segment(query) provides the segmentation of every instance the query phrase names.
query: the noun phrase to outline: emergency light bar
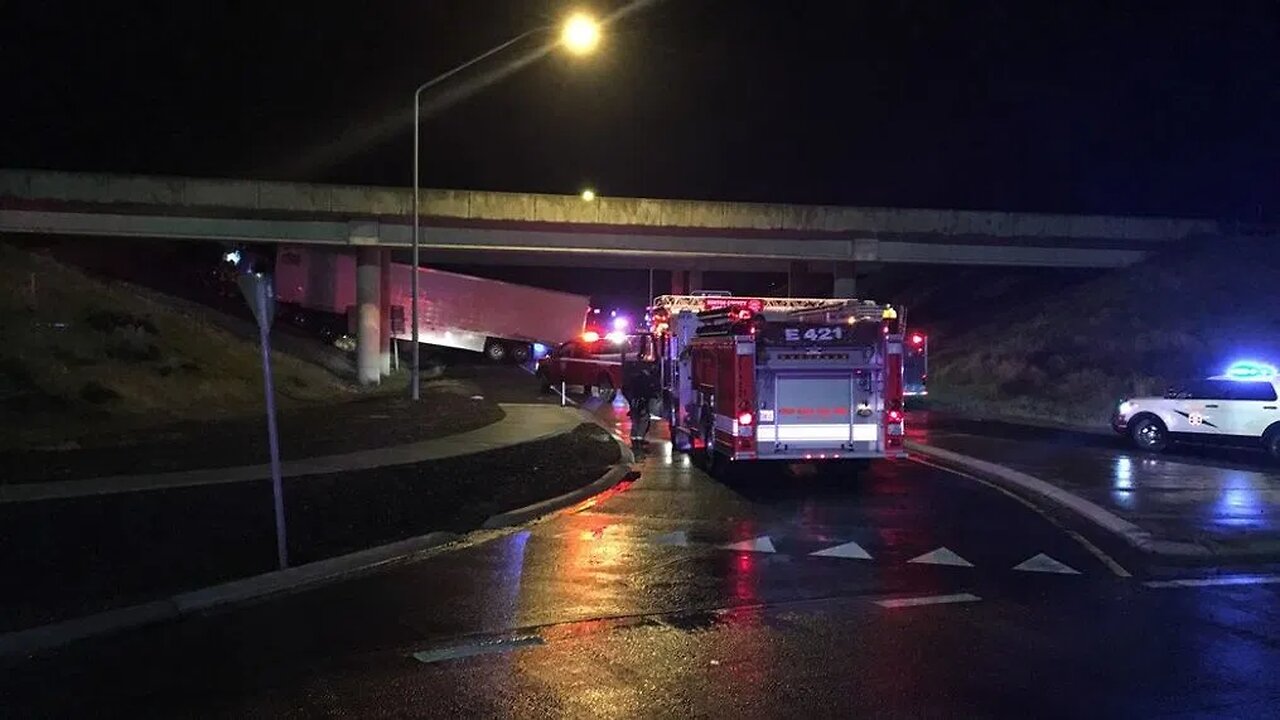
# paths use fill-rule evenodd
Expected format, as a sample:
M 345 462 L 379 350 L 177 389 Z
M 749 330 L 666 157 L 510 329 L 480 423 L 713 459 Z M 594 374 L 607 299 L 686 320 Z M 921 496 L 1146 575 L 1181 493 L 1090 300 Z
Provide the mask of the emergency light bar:
M 1255 361 L 1238 361 L 1231 364 L 1227 369 L 1223 377 L 1233 380 L 1270 380 L 1280 375 L 1280 371 L 1273 365 Z

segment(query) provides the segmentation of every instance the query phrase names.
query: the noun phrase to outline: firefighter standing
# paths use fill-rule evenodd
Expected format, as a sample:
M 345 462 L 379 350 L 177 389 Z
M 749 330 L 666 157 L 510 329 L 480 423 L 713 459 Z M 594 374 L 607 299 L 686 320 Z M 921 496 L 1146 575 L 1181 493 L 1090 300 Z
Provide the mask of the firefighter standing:
M 633 356 L 624 355 L 622 362 L 623 392 L 628 401 L 631 424 L 631 440 L 633 444 L 641 443 L 647 434 L 651 420 L 650 408 L 652 400 L 657 397 L 658 385 L 656 362 L 642 350 L 638 350 Z

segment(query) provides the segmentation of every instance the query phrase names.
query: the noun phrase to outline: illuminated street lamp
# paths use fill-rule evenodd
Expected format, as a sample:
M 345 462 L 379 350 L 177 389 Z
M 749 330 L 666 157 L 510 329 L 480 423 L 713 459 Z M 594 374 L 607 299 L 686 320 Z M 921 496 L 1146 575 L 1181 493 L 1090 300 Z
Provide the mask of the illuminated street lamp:
M 571 52 L 578 55 L 582 55 L 592 52 L 598 44 L 600 39 L 600 27 L 598 22 L 584 13 L 575 13 L 564 24 L 561 31 L 561 43 Z
M 415 91 L 413 100 L 414 112 L 413 173 L 413 205 L 411 303 L 412 342 L 411 393 L 413 401 L 420 399 L 419 286 L 418 288 L 420 233 L 420 124 L 421 96 L 424 91 L 531 36 L 555 31 L 557 26 L 542 26 L 524 32 L 420 85 Z M 574 13 L 560 27 L 559 44 L 575 55 L 584 55 L 593 51 L 599 43 L 601 35 L 600 23 L 584 13 Z

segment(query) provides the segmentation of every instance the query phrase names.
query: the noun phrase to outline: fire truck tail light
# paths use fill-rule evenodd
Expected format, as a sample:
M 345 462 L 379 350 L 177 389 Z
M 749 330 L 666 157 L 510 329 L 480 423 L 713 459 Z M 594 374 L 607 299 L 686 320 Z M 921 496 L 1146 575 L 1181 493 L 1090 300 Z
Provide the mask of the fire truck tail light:
M 754 421 L 754 415 L 750 412 L 741 412 L 737 418 L 739 425 L 748 426 L 752 425 Z
M 888 411 L 888 421 L 891 423 L 897 423 L 902 421 L 903 415 L 902 411 L 895 409 Z

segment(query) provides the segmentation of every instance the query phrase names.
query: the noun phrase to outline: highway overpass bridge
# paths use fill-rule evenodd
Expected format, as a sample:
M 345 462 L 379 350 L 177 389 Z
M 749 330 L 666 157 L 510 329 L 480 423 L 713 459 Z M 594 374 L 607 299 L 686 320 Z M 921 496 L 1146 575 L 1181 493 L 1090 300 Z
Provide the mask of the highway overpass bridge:
M 913 263 L 1106 268 L 1124 266 L 1173 241 L 1221 234 L 1215 221 L 1146 217 L 1084 216 L 971 211 L 845 207 L 603 197 L 587 202 L 577 196 L 429 189 L 421 193 L 427 259 L 442 262 L 630 267 L 681 270 L 771 270 L 796 262 L 808 263 L 812 272 L 843 274 L 839 267 L 851 263 Z M 10 170 L 0 172 L 0 232 L 358 246 L 407 247 L 411 241 L 411 190 L 404 188 Z
M 796 271 L 832 275 L 836 297 L 854 297 L 858 264 L 911 263 L 1111 268 L 1127 265 L 1172 242 L 1222 234 L 1216 222 L 1203 220 L 768 204 L 603 197 L 588 202 L 577 196 L 429 189 L 422 192 L 425 259 L 428 263 L 484 263 L 672 269 L 674 293 L 699 288 L 703 270 Z M 357 250 L 357 370 L 360 381 L 373 384 L 390 369 L 389 302 L 386 292 L 390 254 L 380 249 L 408 247 L 411 242 L 412 191 L 400 188 L 12 170 L 0 172 L 0 232 L 260 243 L 310 244 Z

